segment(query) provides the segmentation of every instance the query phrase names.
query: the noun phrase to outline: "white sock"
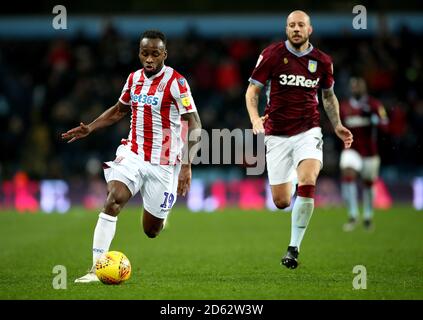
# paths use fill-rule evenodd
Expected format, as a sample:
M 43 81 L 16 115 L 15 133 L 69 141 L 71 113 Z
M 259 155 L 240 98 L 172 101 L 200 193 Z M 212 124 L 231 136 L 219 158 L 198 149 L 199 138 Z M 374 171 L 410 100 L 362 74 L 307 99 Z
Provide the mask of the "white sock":
M 101 212 L 98 219 L 96 227 L 95 227 L 93 243 L 93 265 L 95 265 L 96 261 L 103 253 L 108 251 L 111 243 L 114 237 L 116 228 L 117 217 L 111 216 Z
M 357 219 L 359 215 L 358 204 L 357 186 L 355 182 L 343 182 L 341 186 L 344 199 L 346 202 L 348 210 L 348 213 L 351 218 Z
M 363 188 L 363 211 L 364 219 L 369 220 L 371 220 L 373 217 L 373 202 L 374 194 L 373 187 L 367 187 L 367 186 Z
M 291 237 L 290 246 L 298 247 L 298 251 L 300 249 L 300 245 L 304 236 L 307 227 L 314 209 L 314 199 L 305 197 L 298 196 L 295 201 L 295 203 L 292 212 L 291 233 Z

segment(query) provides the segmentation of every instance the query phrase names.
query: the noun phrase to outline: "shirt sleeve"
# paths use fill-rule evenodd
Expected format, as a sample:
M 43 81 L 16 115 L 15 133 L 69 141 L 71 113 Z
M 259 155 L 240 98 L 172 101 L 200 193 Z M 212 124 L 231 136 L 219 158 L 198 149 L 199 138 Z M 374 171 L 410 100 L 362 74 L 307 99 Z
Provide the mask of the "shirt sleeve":
M 262 87 L 266 84 L 267 80 L 271 77 L 271 73 L 273 65 L 272 56 L 270 51 L 267 47 L 260 55 L 258 59 L 255 67 L 250 78 L 249 77 L 249 82 L 256 85 L 260 87 Z
M 130 105 L 131 103 L 130 89 L 131 89 L 133 81 L 133 77 L 134 73 L 131 73 L 128 77 L 126 82 L 122 90 L 119 100 L 122 103 L 126 105 Z
M 333 66 L 333 65 L 332 61 L 328 61 L 330 62 L 324 64 L 324 70 L 322 75 L 321 88 L 324 90 L 331 89 L 334 85 Z
M 170 90 L 171 90 L 171 94 L 176 104 L 178 110 L 181 115 L 186 113 L 197 112 L 196 106 L 193 99 L 190 88 L 188 83 L 184 77 L 176 77 L 172 82 Z

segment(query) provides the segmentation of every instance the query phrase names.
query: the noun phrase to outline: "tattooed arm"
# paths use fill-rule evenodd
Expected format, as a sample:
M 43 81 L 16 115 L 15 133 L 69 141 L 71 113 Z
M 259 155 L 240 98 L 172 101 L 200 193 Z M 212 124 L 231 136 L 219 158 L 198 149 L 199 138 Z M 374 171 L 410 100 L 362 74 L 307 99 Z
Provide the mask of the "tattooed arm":
M 247 89 L 245 96 L 246 101 L 246 105 L 253 128 L 253 133 L 255 134 L 264 133 L 264 129 L 263 125 L 264 121 L 268 118 L 268 115 L 260 117 L 258 112 L 259 94 L 260 96 L 261 87 L 254 84 L 250 83 Z
M 340 119 L 339 108 L 339 103 L 337 98 L 332 87 L 331 89 L 322 90 L 323 105 L 326 113 L 337 135 L 344 143 L 344 148 L 350 148 L 353 141 L 353 137 L 351 132 L 346 128 L 342 124 Z
M 188 126 L 187 149 L 187 163 L 183 163 L 181 169 L 178 179 L 178 183 L 177 194 L 180 195 L 185 196 L 190 189 L 191 179 L 192 175 L 191 166 L 192 161 L 196 154 L 198 150 L 202 127 L 200 118 L 197 112 L 192 112 L 190 113 L 186 113 L 182 115 L 182 119 L 188 122 Z

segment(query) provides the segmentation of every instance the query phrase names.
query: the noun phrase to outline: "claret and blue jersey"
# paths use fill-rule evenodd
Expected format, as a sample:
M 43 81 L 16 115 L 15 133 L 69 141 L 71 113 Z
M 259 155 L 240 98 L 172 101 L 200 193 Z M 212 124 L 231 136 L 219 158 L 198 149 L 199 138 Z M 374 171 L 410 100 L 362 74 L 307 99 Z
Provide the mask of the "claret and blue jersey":
M 320 118 L 318 110 L 318 104 L 317 89 L 332 89 L 334 82 L 332 61 L 330 56 L 315 48 L 311 44 L 307 50 L 299 53 L 292 48 L 289 41 L 273 43 L 262 51 L 255 68 L 249 80 L 253 84 L 266 88 L 267 102 L 265 112 L 269 117 L 265 124 L 265 135 L 283 135 L 292 136 L 318 126 Z

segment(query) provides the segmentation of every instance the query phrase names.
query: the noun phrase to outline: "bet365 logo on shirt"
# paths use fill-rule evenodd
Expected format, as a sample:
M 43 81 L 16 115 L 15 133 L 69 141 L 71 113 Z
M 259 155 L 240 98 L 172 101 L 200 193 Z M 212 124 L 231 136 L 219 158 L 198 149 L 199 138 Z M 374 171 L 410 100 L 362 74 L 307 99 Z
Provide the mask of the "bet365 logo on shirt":
M 150 105 L 155 106 L 158 104 L 159 97 L 153 96 L 155 95 L 139 94 L 139 95 L 131 93 L 131 98 L 133 102 L 137 102 L 142 104 L 146 104 Z
M 295 86 L 299 86 L 309 88 L 315 88 L 319 82 L 319 78 L 318 78 L 314 80 L 310 79 L 306 79 L 304 76 L 300 75 L 295 75 L 291 74 L 287 75 L 282 73 L 279 77 L 280 79 L 279 83 L 282 85 Z

